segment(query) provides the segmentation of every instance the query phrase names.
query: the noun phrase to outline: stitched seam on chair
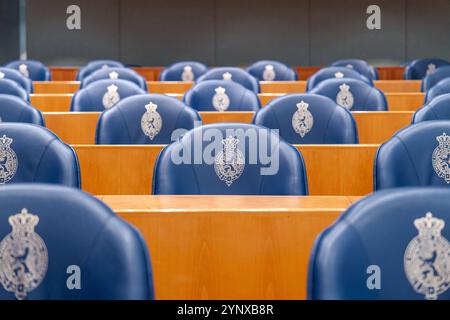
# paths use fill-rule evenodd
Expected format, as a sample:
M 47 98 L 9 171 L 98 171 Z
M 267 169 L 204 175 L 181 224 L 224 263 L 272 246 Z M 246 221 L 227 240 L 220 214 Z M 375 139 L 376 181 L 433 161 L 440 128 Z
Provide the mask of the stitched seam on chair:
M 120 108 L 117 108 L 118 111 L 123 121 L 127 132 L 128 138 L 129 143 L 133 143 L 131 138 L 130 130 L 127 123 L 126 119 L 122 112 Z
M 37 172 L 38 174 L 40 167 L 40 166 L 45 155 L 50 145 L 55 141 L 56 141 L 56 138 L 53 138 L 52 140 L 48 142 L 44 149 L 44 150 L 41 154 L 40 158 L 36 167 L 36 171 L 34 173 L 32 181 L 35 182 Z
M 435 111 L 433 106 L 430 107 L 432 113 L 434 114 L 437 120 L 441 120 L 440 119 L 436 112 Z
M 406 145 L 402 139 L 400 137 L 396 136 L 394 138 L 398 139 L 401 143 L 406 152 L 407 155 L 412 165 L 416 175 L 417 181 L 418 179 L 419 184 L 421 184 L 420 178 L 418 174 L 418 172 L 412 157 Z

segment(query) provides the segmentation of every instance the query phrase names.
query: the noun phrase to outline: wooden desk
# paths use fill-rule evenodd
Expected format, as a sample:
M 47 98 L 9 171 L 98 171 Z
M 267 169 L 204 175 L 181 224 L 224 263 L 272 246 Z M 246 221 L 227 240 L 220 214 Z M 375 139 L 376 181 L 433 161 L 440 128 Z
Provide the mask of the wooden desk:
M 292 67 L 296 70 L 298 74 L 298 79 L 303 81 L 308 79 L 311 76 L 324 67 L 324 66 L 299 66 L 295 67 Z
M 158 66 L 154 67 L 132 67 L 132 69 L 139 73 L 142 76 L 148 81 L 158 81 L 160 73 L 164 70 L 164 67 Z
M 309 258 L 313 243 L 317 236 L 337 218 L 357 198 L 343 197 L 254 197 L 232 196 L 125 196 L 98 196 L 124 219 L 138 228 L 145 240 L 150 252 L 154 274 L 156 299 L 305 299 Z
M 83 189 L 95 195 L 120 195 L 131 194 L 140 195 L 151 194 L 154 165 L 158 156 L 164 145 L 80 145 L 73 145 L 79 159 Z M 374 158 L 378 145 L 372 144 L 368 145 L 297 145 L 304 158 L 307 171 L 310 195 L 332 195 L 359 196 L 369 194 L 373 189 L 373 166 Z M 212 171 L 211 179 L 215 179 L 214 172 Z
M 403 80 L 404 76 L 404 69 L 406 68 L 399 66 L 385 66 L 383 67 L 377 67 L 377 68 L 379 75 L 379 79 L 382 80 Z
M 53 66 L 49 67 L 51 73 L 51 77 L 52 81 L 74 81 L 76 80 L 76 76 L 78 72 L 79 68 L 77 67 L 56 67 Z

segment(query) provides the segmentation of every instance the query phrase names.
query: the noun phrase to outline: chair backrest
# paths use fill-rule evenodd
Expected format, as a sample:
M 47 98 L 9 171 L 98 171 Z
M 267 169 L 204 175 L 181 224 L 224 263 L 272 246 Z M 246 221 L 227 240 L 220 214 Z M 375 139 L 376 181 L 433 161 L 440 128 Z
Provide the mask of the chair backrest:
M 409 63 L 406 67 L 404 73 L 404 78 L 407 80 L 420 80 L 432 73 L 439 67 L 445 65 L 449 65 L 450 63 L 448 61 L 441 59 L 428 58 L 426 59 L 417 59 Z
M 446 78 L 440 81 L 427 91 L 425 95 L 425 103 L 427 104 L 437 97 L 444 94 L 450 93 L 450 78 Z
M 74 95 L 71 102 L 71 111 L 102 111 L 113 107 L 121 100 L 132 95 L 145 94 L 146 92 L 132 82 L 125 80 L 115 80 L 107 79 L 105 80 L 99 80 L 92 83 L 84 88 L 77 91 Z
M 425 121 L 408 127 L 399 131 L 390 139 L 379 147 L 375 158 L 374 175 L 374 190 L 399 187 L 410 186 L 431 186 L 450 187 L 450 164 L 448 160 L 450 152 L 450 121 Z
M 252 91 L 247 89 L 238 83 L 226 80 L 209 80 L 205 81 L 199 82 L 190 89 L 184 96 L 184 102 L 189 106 L 199 111 L 257 111 L 260 107 L 260 101 L 257 95 Z
M 83 79 L 99 69 L 105 68 L 104 69 L 115 67 L 123 68 L 126 66 L 125 65 L 118 61 L 112 60 L 94 60 L 90 62 L 84 67 L 79 70 L 76 77 L 77 81 L 82 81 Z
M 201 194 L 270 195 L 304 195 L 308 193 L 305 167 L 302 156 L 296 148 L 279 138 L 277 134 L 266 128 L 248 124 L 234 123 L 220 123 L 198 127 L 186 133 L 181 139 L 162 150 L 155 166 L 153 185 L 153 194 Z
M 421 83 L 421 91 L 425 92 L 432 88 L 435 85 L 440 81 L 447 78 L 450 78 L 450 65 L 444 65 L 440 67 L 439 67 L 434 71 L 424 77 Z
M 365 76 L 367 78 L 371 80 L 378 80 L 379 77 L 377 69 L 372 66 L 367 62 L 363 60 L 359 59 L 342 59 L 344 60 L 339 60 L 332 63 L 331 66 L 338 66 L 345 67 L 351 69 L 353 69 L 358 72 Z
M 257 79 L 251 75 L 246 71 L 240 68 L 234 67 L 218 67 L 209 70 L 199 78 L 198 77 L 197 82 L 201 82 L 207 80 L 223 80 L 236 82 L 240 84 L 246 88 L 256 93 L 260 91 L 259 87 L 259 83 Z
M 153 283 L 151 265 L 147 247 L 139 231 L 117 216 L 112 210 L 99 200 L 76 189 L 45 184 L 19 184 L 8 186 L 2 186 L 0 194 L 0 255 L 2 270 L 0 293 L 0 299 L 53 300 L 141 300 L 153 298 Z
M 416 111 L 413 116 L 412 121 L 413 124 L 425 121 L 434 120 L 450 120 L 450 92 L 439 96 L 434 99 L 424 106 Z
M 20 85 L 21 87 L 27 91 L 27 93 L 33 93 L 33 84 L 32 80 L 24 76 L 18 71 L 12 68 L 0 67 L 0 79 L 8 79 L 14 81 Z
M 168 66 L 168 67 L 163 70 L 159 77 L 160 81 L 196 81 L 197 79 L 208 71 L 208 67 L 204 64 L 199 62 L 193 61 L 181 61 Z
M 332 79 L 350 78 L 364 81 L 373 86 L 373 82 L 360 73 L 352 69 L 344 67 L 327 67 L 320 70 L 314 74 L 308 79 L 307 84 L 307 91 L 311 91 L 315 87 L 321 82 L 325 80 Z
M 5 79 L 0 79 L 0 94 L 11 95 L 18 97 L 24 100 L 25 101 L 29 101 L 29 96 L 26 90 L 18 83 L 12 80 L 4 78 Z
M 0 122 L 19 122 L 35 124 L 36 125 L 45 126 L 44 121 L 42 114 L 39 110 L 35 108 L 27 102 L 20 98 L 12 95 L 0 94 Z
M 94 82 L 99 80 L 103 80 L 107 79 L 114 80 L 118 79 L 125 80 L 132 82 L 138 86 L 145 91 L 147 91 L 147 84 L 145 79 L 135 71 L 131 69 L 127 68 L 117 67 L 113 67 L 109 68 L 102 68 L 95 71 L 91 74 L 83 79 L 80 86 L 81 89 Z
M 450 229 L 450 189 L 434 188 L 402 188 L 378 192 L 358 201 L 343 213 L 334 224 L 323 232 L 315 242 L 310 259 L 308 279 L 308 298 L 318 300 L 419 300 L 450 299 L 449 281 L 450 273 L 448 268 Z
M 315 94 L 323 95 L 328 97 L 334 101 L 340 106 L 352 111 L 387 111 L 387 101 L 382 91 L 374 87 L 363 81 L 349 78 L 342 78 L 340 79 L 331 79 L 320 82 L 310 93 Z
M 292 144 L 353 144 L 358 143 L 358 136 L 356 124 L 352 114 L 347 110 L 339 106 L 332 100 L 324 96 L 309 94 L 290 94 L 277 98 L 268 103 L 265 107 L 257 111 L 253 119 L 254 124 L 263 126 L 272 129 L 277 129 L 281 138 Z
M 257 62 L 256 62 L 247 68 L 247 72 L 253 76 L 260 81 L 294 81 L 298 79 L 297 74 L 295 71 L 285 64 L 277 61 L 269 60 L 262 60 Z
M 201 119 L 198 113 L 177 99 L 172 97 L 160 94 L 143 94 L 129 97 L 121 101 L 113 108 L 102 113 L 98 121 L 96 135 L 96 144 L 168 144 L 177 139 L 177 133 L 190 130 L 194 128 L 196 124 L 200 125 Z
M 19 71 L 23 75 L 33 81 L 51 81 L 51 75 L 49 69 L 41 62 L 33 60 L 17 60 L 9 63 L 5 65 L 5 67 L 15 69 Z
M 0 123 L 0 149 L 2 152 L 0 156 L 0 184 L 15 183 L 29 183 L 33 182 L 58 184 L 78 188 L 80 187 L 80 177 L 78 161 L 77 157 L 73 149 L 60 140 L 57 136 L 45 128 L 40 126 L 24 123 Z

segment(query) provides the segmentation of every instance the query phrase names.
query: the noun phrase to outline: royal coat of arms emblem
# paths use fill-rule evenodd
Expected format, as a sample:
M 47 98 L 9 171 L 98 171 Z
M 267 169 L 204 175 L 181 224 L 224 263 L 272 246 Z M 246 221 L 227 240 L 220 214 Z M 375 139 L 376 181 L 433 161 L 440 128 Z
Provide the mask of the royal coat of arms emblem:
M 444 179 L 448 185 L 450 182 L 450 137 L 445 132 L 436 138 L 439 144 L 434 150 L 432 156 L 432 164 L 434 169 L 436 173 L 440 178 Z
M 222 87 L 219 87 L 215 89 L 216 94 L 213 97 L 212 101 L 213 107 L 218 111 L 222 111 L 220 112 L 227 110 L 230 104 L 230 101 L 228 96 L 226 93 L 226 89 Z
M 353 95 L 350 91 L 350 86 L 344 83 L 339 87 L 340 91 L 337 95 L 336 100 L 337 104 L 344 108 L 348 110 L 352 109 L 354 103 L 354 99 Z
M 222 150 L 217 154 L 215 158 L 215 162 L 214 166 L 216 174 L 221 181 L 224 181 L 227 186 L 230 187 L 234 181 L 238 179 L 242 174 L 244 170 L 245 166 L 245 160 L 242 152 L 238 149 L 239 139 L 238 139 L 231 136 L 227 138 L 222 140 Z
M 269 64 L 265 66 L 265 69 L 263 73 L 263 77 L 264 81 L 274 81 L 276 77 L 276 73 L 274 67 L 274 66 Z
M 226 72 L 222 75 L 223 79 L 223 80 L 232 81 L 232 74 L 228 72 Z
M 432 64 L 428 64 L 426 72 L 426 75 L 429 75 L 433 73 L 436 69 L 436 65 L 431 63 Z
M 157 111 L 157 105 L 151 102 L 145 106 L 146 111 L 143 115 L 141 119 L 141 128 L 145 135 L 149 137 L 152 141 L 157 134 L 161 131 L 162 125 L 162 119 L 160 115 Z
M 107 91 L 104 95 L 102 101 L 103 105 L 105 109 L 108 109 L 112 107 L 117 104 L 120 100 L 120 96 L 117 90 L 118 90 L 118 87 L 115 85 L 113 84 L 107 87 Z
M 9 182 L 13 178 L 16 173 L 18 165 L 18 161 L 17 156 L 13 149 L 10 147 L 14 140 L 4 135 L 0 139 L 0 185 Z
M 406 249 L 404 256 L 404 268 L 408 280 L 416 292 L 425 295 L 426 300 L 435 300 L 450 287 L 450 244 L 441 234 L 446 222 L 433 216 L 429 211 L 424 217 L 414 221 L 414 225 L 418 231 L 418 235 L 410 241 Z
M 346 67 L 350 69 L 354 69 L 354 66 L 351 64 L 347 64 Z
M 308 110 L 309 104 L 304 102 L 305 101 L 302 101 L 296 105 L 298 110 L 295 112 L 292 118 L 292 126 L 295 132 L 301 136 L 302 138 L 312 129 L 314 122 L 313 116 L 312 115 L 310 111 Z
M 182 75 L 181 74 L 182 81 L 193 81 L 194 79 L 194 74 L 190 65 L 186 65 L 184 68 Z
M 0 79 L 1 79 L 5 78 L 5 74 L 2 72 L 0 72 Z
M 109 77 L 111 80 L 115 80 L 119 79 L 119 73 L 118 73 L 114 71 L 110 73 L 109 72 Z
M 25 208 L 19 213 L 9 217 L 8 221 L 12 228 L 12 232 L 5 237 L 0 243 L 0 282 L 6 291 L 14 293 L 17 299 L 22 300 L 41 283 L 46 274 L 48 265 L 48 254 L 46 246 L 42 238 L 33 230 L 39 221 L 39 217 L 29 213 Z
M 344 77 L 344 74 L 341 72 L 337 72 L 334 74 L 335 78 L 340 79 Z
M 19 67 L 19 72 L 24 76 L 28 78 L 29 78 L 29 73 L 28 68 L 26 64 L 21 64 Z

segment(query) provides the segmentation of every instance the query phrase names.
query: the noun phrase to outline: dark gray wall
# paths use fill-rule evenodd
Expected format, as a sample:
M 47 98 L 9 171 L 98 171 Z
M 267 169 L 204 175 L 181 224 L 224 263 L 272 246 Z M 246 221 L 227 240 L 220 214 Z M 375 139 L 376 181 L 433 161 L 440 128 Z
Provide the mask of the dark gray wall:
M 277 59 L 293 65 L 323 65 L 340 58 L 359 57 L 376 64 L 396 64 L 419 57 L 442 57 L 450 60 L 450 42 L 447 35 L 450 25 L 450 0 L 444 0 L 333 0 L 112 0 L 27 0 L 28 56 L 51 64 L 82 64 L 89 60 L 97 58 L 113 58 L 130 64 L 151 65 L 165 65 L 178 60 L 190 59 L 199 60 L 211 65 L 240 65 L 264 58 Z M 82 10 L 82 31 L 69 31 L 66 27 L 66 7 L 71 4 L 78 4 Z M 367 6 L 377 3 L 382 8 L 382 30 L 371 31 L 366 28 Z
M 0 64 L 3 64 L 11 60 L 16 59 L 19 55 L 19 0 L 0 0 Z

